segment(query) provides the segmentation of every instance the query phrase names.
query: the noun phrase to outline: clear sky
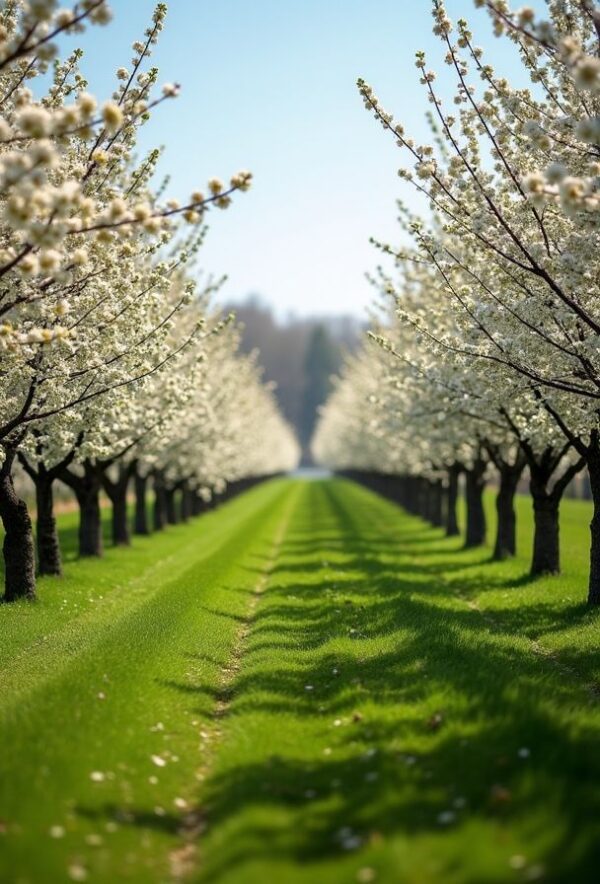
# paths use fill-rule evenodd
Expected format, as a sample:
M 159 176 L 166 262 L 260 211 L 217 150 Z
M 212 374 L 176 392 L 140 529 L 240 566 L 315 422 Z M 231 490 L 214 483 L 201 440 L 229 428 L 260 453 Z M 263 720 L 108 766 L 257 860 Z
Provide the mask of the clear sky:
M 396 238 L 395 201 L 405 187 L 396 176 L 401 152 L 364 109 L 354 83 L 359 75 L 372 84 L 386 107 L 416 135 L 424 137 L 424 114 L 428 107 L 414 64 L 414 51 L 423 47 L 428 53 L 429 65 L 445 75 L 440 42 L 431 35 L 430 0 L 170 0 L 166 26 L 152 61 L 160 68 L 162 82 L 180 82 L 181 97 L 158 108 L 143 135 L 143 148 L 163 144 L 167 152 L 161 168 L 172 175 L 169 193 L 183 199 L 214 175 L 226 180 L 242 167 L 252 170 L 256 179 L 249 193 L 237 196 L 230 210 L 210 213 L 210 228 L 202 256 L 202 267 L 216 276 L 229 275 L 222 297 L 235 301 L 256 292 L 280 313 L 363 313 L 374 295 L 364 276 L 377 265 L 378 255 L 368 241 L 370 235 L 389 240 Z M 87 51 L 82 67 L 99 99 L 111 94 L 115 68 L 130 65 L 130 43 L 141 37 L 154 7 L 152 0 L 111 0 L 115 18 L 109 28 L 92 28 L 75 41 Z M 490 58 L 509 75 L 517 60 L 510 47 L 492 36 L 486 13 L 474 9 L 472 0 L 447 0 L 451 18 L 467 17 Z

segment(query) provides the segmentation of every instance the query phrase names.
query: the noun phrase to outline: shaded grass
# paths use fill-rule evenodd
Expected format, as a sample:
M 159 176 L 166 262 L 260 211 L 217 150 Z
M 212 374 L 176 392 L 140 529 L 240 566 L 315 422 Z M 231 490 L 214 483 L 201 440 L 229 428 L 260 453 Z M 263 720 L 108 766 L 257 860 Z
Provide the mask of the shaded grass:
M 597 748 L 600 711 L 587 681 L 595 665 L 586 653 L 598 640 L 598 617 L 587 615 L 565 595 L 565 586 L 551 579 L 524 586 L 508 594 L 493 582 L 522 576 L 525 562 L 490 567 L 489 552 L 459 552 L 456 544 L 368 492 L 345 482 L 307 486 L 254 623 L 224 729 L 222 747 L 202 796 L 208 827 L 203 843 L 199 882 L 317 881 L 449 882 L 596 881 L 600 852 L 597 825 L 600 765 Z M 542 635 L 568 656 L 581 632 L 585 637 L 577 652 L 577 672 L 544 655 L 528 637 Z M 516 622 L 517 596 L 530 612 L 524 629 Z M 566 574 L 572 594 L 583 575 L 575 567 Z M 577 519 L 564 531 L 578 533 Z
M 567 500 L 563 509 L 564 576 L 533 581 L 527 579 L 530 521 L 528 500 L 519 500 L 521 559 L 492 565 L 489 549 L 471 551 L 349 481 L 274 482 L 189 525 L 108 553 L 106 561 L 70 563 L 64 581 L 43 580 L 38 604 L 1 608 L 0 729 L 4 750 L 0 766 L 0 815 L 5 821 L 0 870 L 2 881 L 62 882 L 84 871 L 90 881 L 165 882 L 188 870 L 192 881 L 221 884 L 384 882 L 388 884 L 490 884 L 536 880 L 585 884 L 596 882 L 600 851 L 597 820 L 600 809 L 598 614 L 584 608 L 589 506 Z M 292 514 L 274 562 L 273 539 Z M 48 836 L 52 825 L 65 827 L 63 839 Z M 253 588 L 266 578 L 266 591 L 257 598 Z M 162 768 L 152 764 L 153 753 L 167 761 Z M 106 775 L 99 783 L 89 779 L 93 770 Z

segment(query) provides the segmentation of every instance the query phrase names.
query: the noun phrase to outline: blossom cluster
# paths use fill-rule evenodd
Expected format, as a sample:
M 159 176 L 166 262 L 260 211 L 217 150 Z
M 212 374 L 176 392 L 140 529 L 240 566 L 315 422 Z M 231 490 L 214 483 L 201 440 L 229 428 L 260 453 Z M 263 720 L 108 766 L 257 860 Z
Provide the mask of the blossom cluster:
M 96 100 L 80 70 L 80 49 L 62 61 L 55 58 L 57 37 L 81 31 L 86 23 L 104 24 L 111 17 L 105 0 L 83 0 L 66 10 L 51 0 L 15 0 L 0 11 L 0 232 L 0 357 L 2 368 L 0 406 L 0 495 L 18 457 L 45 474 L 60 464 L 122 464 L 135 455 L 150 468 L 158 464 L 194 486 L 210 490 L 241 476 L 279 471 L 295 463 L 296 445 L 257 369 L 237 354 L 237 337 L 209 306 L 214 284 L 198 285 L 195 265 L 210 210 L 228 208 L 234 195 L 249 190 L 253 175 L 245 170 L 233 174 L 228 183 L 214 176 L 182 201 L 168 196 L 153 181 L 160 150 L 137 157 L 138 132 L 159 105 L 178 96 L 178 84 L 159 85 L 158 70 L 147 64 L 165 21 L 166 5 L 159 2 L 142 40 L 133 42 L 130 66 L 117 68 L 115 90 L 107 102 Z
M 398 173 L 423 199 L 429 210 L 421 215 L 400 203 L 401 246 L 374 241 L 384 258 L 394 258 L 394 272 L 380 268 L 373 281 L 387 304 L 381 322 L 372 332 L 374 343 L 350 363 L 324 413 L 314 441 L 315 452 L 329 464 L 373 468 L 386 463 L 390 471 L 444 478 L 456 463 L 466 469 L 483 459 L 502 470 L 525 455 L 531 474 L 547 469 L 546 492 L 585 464 L 591 475 L 600 463 L 600 100 L 599 75 L 600 13 L 594 4 L 557 0 L 548 3 L 550 21 L 542 22 L 529 7 L 513 13 L 505 0 L 482 0 L 475 5 L 486 7 L 498 35 L 506 34 L 514 43 L 531 86 L 515 88 L 487 62 L 466 20 L 452 23 L 442 0 L 432 0 L 433 27 L 456 87 L 450 108 L 422 51 L 416 53 L 416 64 L 430 109 L 431 143 L 418 144 L 382 105 L 372 87 L 362 79 L 357 84 L 365 106 L 400 148 L 406 161 Z

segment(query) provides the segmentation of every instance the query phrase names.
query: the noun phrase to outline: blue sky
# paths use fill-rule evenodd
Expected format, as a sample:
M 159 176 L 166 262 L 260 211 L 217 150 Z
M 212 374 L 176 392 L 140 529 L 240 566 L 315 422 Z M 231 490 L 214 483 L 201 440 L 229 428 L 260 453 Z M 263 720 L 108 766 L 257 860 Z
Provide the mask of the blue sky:
M 431 35 L 430 0 L 170 0 L 166 26 L 152 60 L 161 70 L 161 81 L 182 83 L 181 97 L 158 108 L 143 135 L 143 148 L 162 144 L 167 148 L 161 171 L 171 174 L 170 193 L 182 199 L 212 176 L 226 178 L 243 167 L 254 171 L 254 187 L 225 212 L 213 212 L 201 264 L 209 274 L 230 276 L 221 297 L 237 301 L 254 292 L 273 305 L 279 314 L 346 313 L 362 316 L 374 296 L 364 274 L 375 267 L 379 258 L 368 240 L 370 235 L 389 240 L 396 239 L 395 198 L 409 194 L 396 176 L 401 152 L 364 109 L 354 83 L 359 75 L 372 84 L 386 107 L 418 137 L 424 135 L 424 114 L 428 106 L 414 66 L 415 49 L 427 50 L 430 66 L 445 73 L 440 43 Z M 155 4 L 149 0 L 111 0 L 115 18 L 108 28 L 92 28 L 76 39 L 86 52 L 82 67 L 99 99 L 111 94 L 115 68 L 130 65 L 130 44 L 142 35 Z M 468 0 L 447 0 L 451 18 L 467 17 L 492 62 L 509 75 L 518 66 L 512 48 L 492 37 L 487 16 Z

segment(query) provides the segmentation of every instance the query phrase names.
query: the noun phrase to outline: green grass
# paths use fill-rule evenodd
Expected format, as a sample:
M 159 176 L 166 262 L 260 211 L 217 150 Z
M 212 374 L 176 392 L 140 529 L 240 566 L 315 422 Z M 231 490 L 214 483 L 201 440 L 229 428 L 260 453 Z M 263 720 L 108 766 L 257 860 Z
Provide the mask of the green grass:
M 304 483 L 287 480 L 267 484 L 188 525 L 109 553 L 105 562 L 69 562 L 65 579 L 42 581 L 39 604 L 2 607 L 0 653 L 0 813 L 6 830 L 0 845 L 0 880 L 59 883 L 86 874 L 89 881 L 164 882 L 178 878 L 222 884 L 383 882 L 387 884 L 495 884 L 533 880 L 585 884 L 598 881 L 600 799 L 598 614 L 584 608 L 589 506 L 567 500 L 563 509 L 564 576 L 529 582 L 527 555 L 510 563 L 490 564 L 488 550 L 470 551 L 356 485 L 338 480 Z M 531 530 L 528 502 L 521 499 L 520 543 L 526 554 Z M 65 837 L 51 838 L 51 826 L 62 826 Z M 150 756 L 161 756 L 168 763 L 157 768 Z M 105 775 L 98 783 L 89 778 L 94 770 Z

